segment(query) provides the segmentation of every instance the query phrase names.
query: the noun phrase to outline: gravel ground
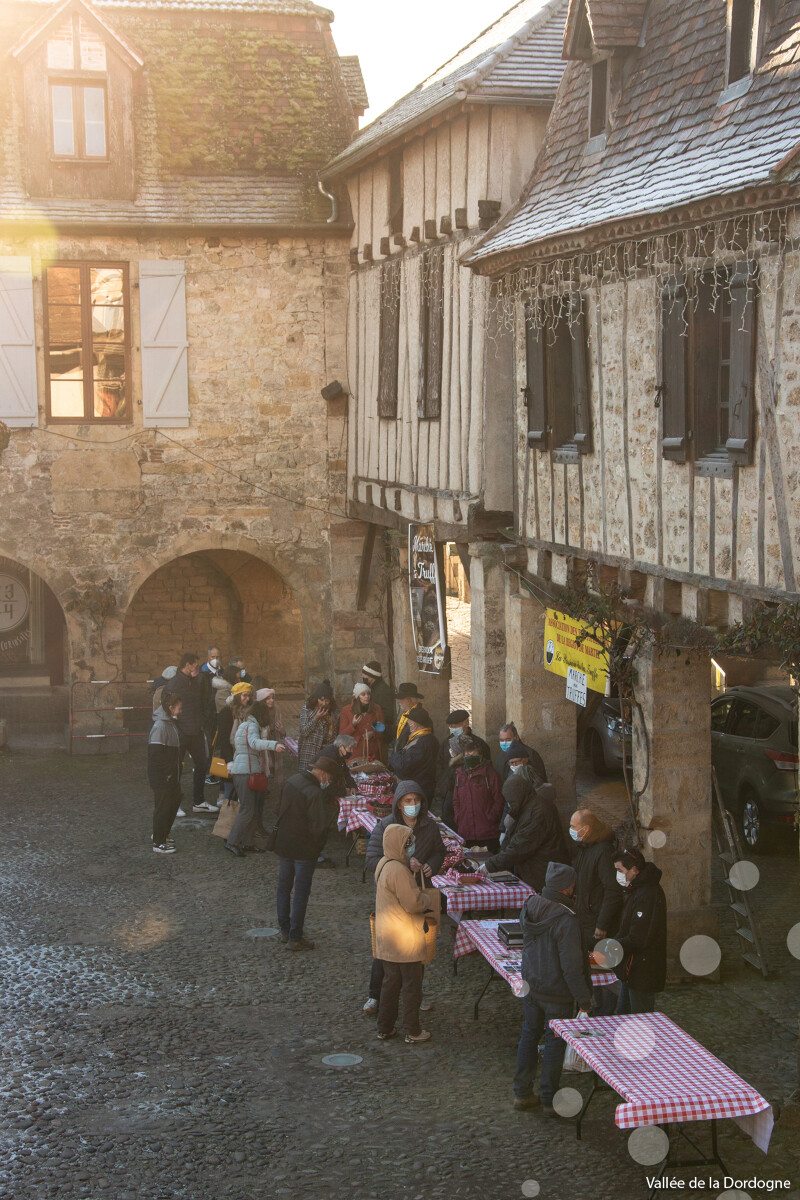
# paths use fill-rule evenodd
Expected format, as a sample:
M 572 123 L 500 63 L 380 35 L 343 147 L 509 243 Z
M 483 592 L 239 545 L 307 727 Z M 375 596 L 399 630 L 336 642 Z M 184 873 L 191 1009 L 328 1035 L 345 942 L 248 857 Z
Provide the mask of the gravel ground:
M 226 854 L 205 820 L 186 820 L 175 830 L 179 854 L 158 859 L 149 846 L 150 801 L 141 749 L 122 758 L 6 757 L 0 761 L 4 839 L 0 851 L 4 903 L 0 965 L 4 987 L 0 1057 L 0 1196 L 5 1200 L 144 1200 L 321 1196 L 341 1200 L 447 1197 L 498 1200 L 536 1194 L 554 1200 L 645 1200 L 645 1169 L 630 1159 L 625 1135 L 614 1128 L 612 1096 L 597 1096 L 578 1144 L 571 1123 L 512 1112 L 510 1086 L 522 1007 L 503 984 L 489 989 L 476 1024 L 471 1007 L 486 975 L 484 962 L 474 955 L 452 976 L 448 931 L 426 979 L 437 1005 L 426 1021 L 435 1038 L 426 1047 L 376 1041 L 373 1021 L 361 1015 L 369 964 L 368 921 L 373 894 L 355 865 L 343 869 L 344 838 L 337 834 L 329 849 L 339 868 L 317 872 L 309 908 L 308 933 L 318 939 L 317 951 L 291 956 L 276 940 L 247 937 L 249 929 L 274 925 L 275 858 L 267 854 L 238 860 Z M 662 1008 L 772 1100 L 782 1100 L 795 1085 L 799 964 L 785 950 L 786 931 L 799 918 L 795 861 L 788 852 L 763 859 L 758 899 L 779 973 L 766 983 L 740 963 L 726 931 L 723 983 L 676 987 L 664 994 Z M 729 1122 L 721 1137 L 722 1154 L 737 1176 L 796 1178 L 799 1152 L 794 1132 L 777 1128 L 768 1159 Z M 361 1064 L 347 1069 L 324 1066 L 323 1055 L 343 1051 L 362 1056 Z M 585 1089 L 585 1077 L 570 1075 L 563 1083 Z

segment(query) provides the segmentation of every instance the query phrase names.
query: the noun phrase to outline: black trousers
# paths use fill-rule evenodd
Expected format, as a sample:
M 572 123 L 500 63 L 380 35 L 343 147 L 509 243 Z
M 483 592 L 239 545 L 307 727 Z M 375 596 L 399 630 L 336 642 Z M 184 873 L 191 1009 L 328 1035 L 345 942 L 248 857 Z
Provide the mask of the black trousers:
M 419 1009 L 422 998 L 422 990 L 424 963 L 398 963 L 383 961 L 384 976 L 381 991 L 377 1022 L 377 1028 L 379 1033 L 389 1033 L 394 1029 L 398 1014 L 399 1000 L 402 990 L 403 1008 L 403 1022 L 406 1033 L 418 1036 L 421 1030 Z
M 153 788 L 154 802 L 153 829 L 153 842 L 157 845 L 163 844 L 170 833 L 175 817 L 181 801 L 181 794 L 179 782 L 177 778 L 158 788 Z
M 207 754 L 205 736 L 202 731 L 192 734 L 187 734 L 181 731 L 180 736 L 181 761 L 187 753 L 191 756 L 193 763 L 193 804 L 197 805 L 203 802 L 204 796 L 205 779 L 209 763 Z

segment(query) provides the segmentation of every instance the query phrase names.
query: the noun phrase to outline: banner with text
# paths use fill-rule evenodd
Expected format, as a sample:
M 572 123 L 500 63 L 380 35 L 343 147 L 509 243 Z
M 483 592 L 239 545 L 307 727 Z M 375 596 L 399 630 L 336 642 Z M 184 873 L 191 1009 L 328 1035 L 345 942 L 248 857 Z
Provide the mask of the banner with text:
M 568 680 L 570 668 L 585 675 L 587 689 L 607 695 L 608 663 L 607 652 L 590 636 L 592 628 L 585 623 L 571 618 L 552 609 L 547 609 L 544 639 L 545 645 L 544 660 L 546 669 Z
M 444 602 L 444 593 L 433 525 L 421 525 L 411 524 L 409 528 L 409 584 L 411 613 L 418 667 L 424 673 L 443 675 L 448 667 L 448 656 Z

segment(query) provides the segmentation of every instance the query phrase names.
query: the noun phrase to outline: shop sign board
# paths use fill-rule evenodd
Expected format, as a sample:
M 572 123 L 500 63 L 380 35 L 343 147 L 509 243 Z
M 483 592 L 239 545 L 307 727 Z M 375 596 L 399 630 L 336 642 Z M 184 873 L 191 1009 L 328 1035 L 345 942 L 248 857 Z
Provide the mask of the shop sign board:
M 419 671 L 429 674 L 443 675 L 449 667 L 442 573 L 434 535 L 434 527 L 430 524 L 409 524 L 409 588 L 411 616 Z
M 591 626 L 552 609 L 547 609 L 544 638 L 544 664 L 546 669 L 567 679 L 569 692 L 569 670 L 585 676 L 585 688 L 606 695 L 608 687 L 608 657 L 601 645 L 591 637 Z M 574 686 L 580 684 L 576 676 Z

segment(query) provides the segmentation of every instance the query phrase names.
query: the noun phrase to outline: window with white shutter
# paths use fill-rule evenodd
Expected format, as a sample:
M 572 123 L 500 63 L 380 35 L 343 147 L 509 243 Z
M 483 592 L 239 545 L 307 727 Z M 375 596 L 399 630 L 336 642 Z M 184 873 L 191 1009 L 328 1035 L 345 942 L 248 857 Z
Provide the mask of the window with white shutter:
M 185 282 L 184 260 L 142 260 L 139 264 L 139 281 L 141 340 L 143 423 L 145 427 L 187 427 L 189 423 Z
M 25 256 L 0 256 L 0 418 L 7 426 L 15 428 L 37 426 L 38 416 L 34 314 L 31 258 Z

